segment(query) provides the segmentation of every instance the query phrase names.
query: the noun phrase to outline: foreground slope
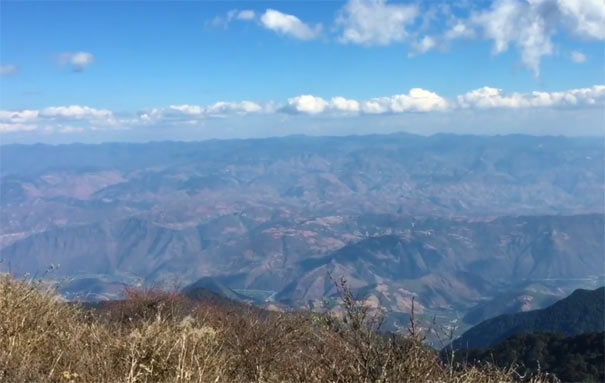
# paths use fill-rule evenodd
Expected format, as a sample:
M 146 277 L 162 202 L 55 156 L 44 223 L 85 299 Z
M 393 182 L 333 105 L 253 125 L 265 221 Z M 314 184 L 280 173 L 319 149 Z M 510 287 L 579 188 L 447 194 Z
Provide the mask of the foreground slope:
M 423 381 L 446 382 L 514 382 L 513 372 L 491 366 L 455 368 L 441 361 L 436 351 L 424 347 L 416 337 L 387 337 L 381 334 L 363 308 L 349 298 L 345 320 L 323 315 L 263 313 L 245 306 L 212 304 L 194 306 L 182 296 L 154 291 L 131 292 L 130 298 L 115 305 L 105 306 L 106 311 L 85 311 L 77 306 L 62 302 L 51 294 L 39 291 L 37 286 L 0 276 L 0 337 L 0 380 L 11 382 L 61 383 L 68 382 L 146 382 L 150 383 L 225 382 L 412 382 Z M 547 382 L 548 377 L 541 375 L 534 378 L 533 382 Z

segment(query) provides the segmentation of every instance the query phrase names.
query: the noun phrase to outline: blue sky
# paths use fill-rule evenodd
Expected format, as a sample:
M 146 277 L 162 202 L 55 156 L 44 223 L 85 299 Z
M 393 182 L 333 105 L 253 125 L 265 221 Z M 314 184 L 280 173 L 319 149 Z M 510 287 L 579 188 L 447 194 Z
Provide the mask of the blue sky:
M 149 2 L 3 1 L 0 7 L 0 136 L 3 142 L 50 142 L 251 137 L 291 134 L 334 134 L 377 133 L 403 130 L 429 134 L 441 131 L 465 133 L 602 134 L 605 74 L 604 52 L 605 10 L 601 0 L 517 0 L 470 2 L 390 2 L 382 0 L 350 0 L 346 1 L 280 2 L 228 1 Z

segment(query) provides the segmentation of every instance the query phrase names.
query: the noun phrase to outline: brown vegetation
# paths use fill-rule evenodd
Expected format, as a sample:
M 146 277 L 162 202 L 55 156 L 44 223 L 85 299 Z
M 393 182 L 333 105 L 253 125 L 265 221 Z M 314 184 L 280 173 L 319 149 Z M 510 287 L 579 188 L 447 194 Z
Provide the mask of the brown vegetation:
M 424 346 L 418 334 L 388 335 L 379 333 L 380 319 L 352 297 L 344 285 L 343 305 L 346 311 L 342 318 L 306 313 L 270 313 L 251 307 L 213 302 L 195 303 L 175 294 L 151 290 L 127 292 L 127 299 L 95 309 L 88 309 L 61 301 L 53 292 L 41 289 L 39 285 L 0 276 L 0 382 L 71 382 L 371 382 L 509 382 L 522 380 L 512 369 L 504 370 L 487 365 L 480 367 L 444 363 L 436 351 Z M 527 381 L 544 381 L 549 376 L 523 377 Z

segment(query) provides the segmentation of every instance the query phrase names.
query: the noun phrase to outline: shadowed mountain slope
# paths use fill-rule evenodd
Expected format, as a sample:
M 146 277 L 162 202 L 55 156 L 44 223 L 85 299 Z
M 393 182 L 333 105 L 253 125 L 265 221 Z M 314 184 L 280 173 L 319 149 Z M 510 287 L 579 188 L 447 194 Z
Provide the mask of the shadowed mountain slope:
M 544 309 L 513 314 L 503 315 L 485 321 L 467 331 L 459 338 L 452 343 L 455 348 L 486 348 L 516 334 L 542 332 L 552 332 L 561 333 L 568 336 L 591 332 L 605 332 L 605 286 L 595 290 L 577 290 L 569 296 Z

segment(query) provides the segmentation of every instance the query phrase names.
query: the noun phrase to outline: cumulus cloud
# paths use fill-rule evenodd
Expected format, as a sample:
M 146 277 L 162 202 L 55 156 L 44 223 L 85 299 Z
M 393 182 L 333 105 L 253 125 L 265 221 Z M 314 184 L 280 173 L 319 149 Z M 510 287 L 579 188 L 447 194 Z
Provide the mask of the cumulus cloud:
M 571 60 L 576 63 L 582 63 L 586 62 L 587 59 L 586 55 L 579 51 L 572 51 L 570 55 Z
M 58 60 L 60 66 L 65 67 L 69 67 L 75 72 L 81 72 L 88 68 L 94 61 L 94 57 L 90 52 L 69 52 L 61 53 Z
M 337 34 L 336 38 L 340 43 L 370 46 L 380 46 L 398 43 L 409 45 L 409 57 L 419 55 L 436 49 L 445 50 L 454 40 L 482 38 L 493 42 L 493 54 L 498 55 L 512 48 L 519 52 L 521 62 L 536 76 L 540 76 L 540 65 L 543 58 L 553 55 L 557 50 L 553 37 L 561 32 L 585 40 L 605 40 L 605 8 L 601 0 L 495 0 L 480 6 L 463 6 L 434 3 L 410 2 L 406 4 L 394 3 L 387 0 L 348 0 L 337 12 L 332 31 Z M 251 10 L 230 10 L 225 17 L 216 17 L 217 24 L 226 25 L 233 20 L 255 21 L 264 28 L 302 40 L 313 40 L 322 34 L 322 24 L 308 25 L 295 16 L 272 9 L 268 9 L 260 15 Z M 445 23 L 437 24 L 435 14 L 440 14 L 446 19 Z M 578 55 L 574 55 L 573 60 L 577 62 L 581 61 Z
M 562 23 L 574 34 L 583 38 L 601 40 L 605 39 L 605 7 L 602 0 L 557 0 L 558 10 L 562 17 Z
M 138 122 L 144 124 L 156 124 L 160 123 L 177 124 L 195 124 L 208 117 L 220 117 L 232 115 L 245 115 L 265 112 L 269 110 L 269 106 L 263 106 L 257 103 L 251 101 L 229 102 L 220 101 L 210 105 L 192 105 L 188 104 L 176 105 L 171 105 L 166 108 L 153 108 L 139 113 Z
M 164 113 L 161 109 L 157 108 L 152 108 L 145 111 L 139 112 L 138 117 L 138 122 L 144 124 L 153 124 L 159 121 L 164 117 Z
M 262 111 L 263 107 L 254 102 L 249 101 L 235 102 L 226 102 L 220 101 L 208 106 L 190 105 L 174 105 L 170 106 L 170 109 L 190 116 L 207 116 L 229 114 L 243 114 L 256 113 Z
M 0 65 L 0 76 L 11 76 L 16 75 L 19 71 L 19 67 L 16 65 L 7 64 L 9 65 Z
M 494 2 L 489 9 L 472 13 L 469 22 L 483 31 L 483 37 L 494 42 L 493 52 L 497 54 L 507 51 L 510 45 L 515 46 L 520 52 L 522 62 L 538 76 L 540 72 L 540 64 L 542 57 L 554 54 L 555 48 L 552 37 L 555 33 L 562 30 L 584 39 L 601 40 L 605 39 L 605 8 L 601 0 L 535 0 L 531 1 L 515 0 L 499 0 Z
M 287 104 L 282 110 L 289 113 L 300 113 L 314 115 L 326 112 L 336 112 L 354 114 L 359 113 L 374 114 L 416 112 L 442 111 L 447 109 L 448 105 L 447 101 L 442 97 L 432 92 L 419 88 L 415 88 L 410 90 L 408 94 L 401 94 L 388 97 L 383 97 L 362 101 L 353 100 L 342 97 L 334 97 L 328 101 L 320 97 L 309 95 L 302 95 L 289 99 Z
M 406 94 L 400 94 L 389 97 L 375 98 L 362 103 L 362 111 L 373 114 L 378 113 L 393 113 L 416 112 L 442 111 L 447 109 L 448 103 L 444 98 L 433 92 L 419 88 L 413 88 Z
M 195 116 L 197 115 L 201 115 L 205 112 L 205 108 L 201 106 L 195 105 L 190 105 L 184 104 L 186 105 L 171 105 L 169 108 L 170 110 L 178 112 L 183 114 Z
M 406 94 L 401 94 L 358 101 L 341 97 L 334 97 L 329 100 L 308 94 L 290 98 L 280 110 L 287 113 L 315 115 L 330 113 L 365 114 L 387 114 L 440 112 L 458 109 L 484 109 L 499 108 L 504 109 L 525 108 L 562 107 L 582 107 L 605 106 L 605 85 L 596 85 L 590 88 L 584 88 L 555 92 L 546 92 L 536 91 L 529 93 L 514 93 L 508 94 L 499 88 L 484 87 L 460 95 L 449 101 L 435 92 L 419 88 L 412 89 Z
M 260 26 L 273 31 L 279 34 L 285 35 L 302 40 L 311 40 L 320 36 L 322 31 L 322 24 L 310 25 L 305 23 L 294 15 L 287 14 L 273 9 L 268 9 L 259 16 L 255 11 L 249 9 L 243 10 L 232 9 L 224 17 L 218 16 L 211 21 L 211 25 L 218 26 L 228 27 L 231 22 L 235 20 L 252 22 L 250 21 L 256 21 Z
M 367 45 L 386 45 L 396 42 L 400 42 L 408 37 L 408 31 L 405 29 L 414 22 L 419 14 L 419 8 L 415 5 L 407 5 L 387 4 L 387 0 L 349 0 L 339 12 L 336 20 L 336 24 L 341 30 L 340 41 L 343 43 L 351 43 Z
M 38 114 L 43 117 L 69 119 L 100 119 L 113 120 L 113 114 L 110 110 L 104 109 L 97 109 L 86 106 L 73 105 L 69 106 L 49 107 L 42 109 Z
M 540 1 L 528 2 L 516 0 L 501 0 L 494 3 L 490 9 L 474 14 L 471 20 L 483 30 L 483 37 L 494 41 L 493 53 L 498 54 L 507 51 L 510 45 L 514 44 L 520 51 L 522 61 L 535 75 L 539 75 L 540 60 L 544 56 L 551 55 L 554 49 L 551 37 L 554 31 L 552 20 L 555 16 L 556 8 L 554 3 L 547 1 Z
M 11 111 L 5 110 L 0 110 L 0 122 L 9 123 L 26 123 L 36 121 L 39 115 L 39 111 L 35 110 L 29 110 L 24 110 Z
M 119 124 L 112 111 L 105 109 L 98 109 L 85 106 L 72 105 L 68 106 L 49 107 L 37 110 L 26 109 L 20 110 L 0 110 L 0 124 L 2 125 L 1 132 L 8 132 L 29 131 L 37 129 L 41 126 L 48 130 L 62 127 L 83 128 L 87 125 L 94 124 L 107 127 Z
M 244 116 L 259 114 L 270 115 L 282 113 L 318 116 L 352 117 L 362 115 L 392 115 L 408 113 L 431 113 L 450 112 L 458 110 L 490 110 L 494 109 L 507 110 L 536 108 L 541 109 L 548 108 L 586 110 L 605 107 L 605 85 L 596 85 L 591 87 L 551 92 L 536 91 L 527 93 L 506 93 L 501 89 L 490 87 L 484 87 L 467 92 L 449 100 L 432 91 L 414 87 L 409 92 L 390 96 L 359 100 L 351 99 L 340 96 L 329 98 L 306 94 L 291 98 L 280 104 L 267 103 L 262 104 L 251 101 L 231 102 L 222 101 L 207 105 L 184 104 L 146 110 L 127 118 L 122 115 L 118 118 L 111 110 L 76 105 L 48 107 L 37 110 L 32 109 L 14 110 L 0 110 L 0 133 L 24 132 L 39 129 L 50 131 L 69 133 L 105 129 L 126 129 L 144 126 L 201 126 L 206 119 L 215 117 Z
M 206 108 L 206 113 L 209 115 L 215 115 L 238 114 L 242 115 L 261 112 L 264 108 L 262 106 L 254 102 L 250 101 L 243 101 L 241 102 L 218 102 Z
M 348 113 L 358 113 L 360 110 L 360 104 L 357 100 L 347 99 L 343 97 L 333 97 L 330 101 L 330 107 L 334 110 L 339 112 Z
M 338 12 L 335 22 L 339 35 L 338 40 L 343 43 L 363 44 L 367 46 L 406 43 L 410 46 L 409 57 L 447 46 L 456 39 L 473 39 L 479 36 L 493 42 L 493 54 L 500 54 L 512 48 L 518 51 L 522 63 L 538 77 L 540 73 L 540 65 L 543 58 L 554 54 L 557 49 L 553 40 L 554 34 L 563 33 L 585 40 L 605 40 L 605 7 L 602 0 L 496 0 L 483 7 L 473 6 L 462 12 L 454 13 L 451 6 L 443 3 L 416 5 L 420 3 L 399 4 L 390 3 L 386 0 L 348 0 Z M 437 25 L 434 15 L 441 12 L 448 22 Z
M 317 38 L 321 33 L 322 28 L 321 24 L 316 24 L 315 26 L 311 26 L 303 22 L 296 16 L 287 14 L 271 9 L 267 9 L 260 19 L 262 26 L 275 32 L 297 38 L 303 40 L 311 40 Z
M 23 110 L 16 110 L 12 111 L 6 110 L 0 110 L 0 133 L 11 133 L 16 132 L 29 131 L 37 129 L 37 124 L 36 124 L 39 114 L 38 110 L 29 110 L 25 109 Z
M 596 85 L 590 88 L 584 88 L 555 92 L 542 92 L 536 91 L 529 93 L 516 93 L 506 94 L 501 89 L 485 87 L 471 91 L 457 97 L 457 103 L 460 108 L 476 108 L 480 109 L 503 108 L 557 107 L 572 107 L 601 106 L 605 105 L 605 85 Z
M 327 101 L 320 97 L 309 95 L 301 95 L 296 97 L 288 99 L 287 106 L 283 110 L 287 112 L 301 113 L 312 114 L 318 114 L 324 112 L 328 108 L 329 104 Z

